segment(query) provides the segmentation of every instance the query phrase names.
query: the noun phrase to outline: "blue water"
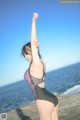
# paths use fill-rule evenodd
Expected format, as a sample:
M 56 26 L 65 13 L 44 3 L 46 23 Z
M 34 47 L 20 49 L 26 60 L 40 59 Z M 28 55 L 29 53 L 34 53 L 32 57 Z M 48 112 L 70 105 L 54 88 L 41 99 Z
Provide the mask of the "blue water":
M 46 73 L 46 78 L 45 82 L 46 86 L 46 89 L 52 93 L 53 93 L 59 96 L 65 96 L 70 95 L 75 93 L 80 92 L 80 63 L 76 63 L 78 64 L 71 65 L 54 71 L 49 71 L 51 72 Z M 12 109 L 22 106 L 24 106 L 34 101 L 34 98 L 32 92 L 27 83 L 25 80 L 24 80 L 17 82 L 13 84 L 8 85 L 3 87 L 0 87 L 0 112 L 6 112 Z

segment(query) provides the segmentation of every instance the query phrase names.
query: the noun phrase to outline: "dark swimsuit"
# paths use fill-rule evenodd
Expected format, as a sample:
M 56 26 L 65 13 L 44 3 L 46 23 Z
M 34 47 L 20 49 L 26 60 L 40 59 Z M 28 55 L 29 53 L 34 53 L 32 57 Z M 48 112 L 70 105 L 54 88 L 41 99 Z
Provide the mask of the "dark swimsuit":
M 40 100 L 46 100 L 53 103 L 55 106 L 58 104 L 58 100 L 56 96 L 49 92 L 44 88 L 39 87 L 38 84 L 42 83 L 43 82 L 44 82 L 45 77 L 45 73 L 42 79 L 35 78 L 35 77 L 30 74 L 30 70 L 29 69 L 25 72 L 24 77 L 25 79 L 28 83 L 33 92 L 35 99 L 35 100 L 39 99 Z

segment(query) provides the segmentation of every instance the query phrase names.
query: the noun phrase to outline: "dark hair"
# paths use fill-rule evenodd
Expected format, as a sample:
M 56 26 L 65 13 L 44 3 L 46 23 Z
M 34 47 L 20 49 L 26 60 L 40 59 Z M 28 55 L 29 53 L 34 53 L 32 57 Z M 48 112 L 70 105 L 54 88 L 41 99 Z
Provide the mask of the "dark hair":
M 30 50 L 31 52 L 31 43 L 29 42 L 23 46 L 22 50 L 22 54 L 25 58 L 25 53 L 27 55 L 28 54 L 29 55 Z
M 22 54 L 25 58 L 25 53 L 27 55 L 31 55 L 31 42 L 29 42 L 23 46 L 22 50 Z M 38 52 L 40 59 L 41 57 L 41 56 L 39 52 L 39 48 L 38 51 Z

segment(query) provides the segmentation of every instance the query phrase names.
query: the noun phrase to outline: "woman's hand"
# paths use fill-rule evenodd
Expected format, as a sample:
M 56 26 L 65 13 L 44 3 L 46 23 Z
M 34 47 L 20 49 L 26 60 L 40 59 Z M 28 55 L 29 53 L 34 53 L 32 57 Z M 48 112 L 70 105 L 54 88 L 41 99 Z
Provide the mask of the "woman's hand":
M 35 22 L 38 18 L 38 13 L 33 13 L 33 19 Z

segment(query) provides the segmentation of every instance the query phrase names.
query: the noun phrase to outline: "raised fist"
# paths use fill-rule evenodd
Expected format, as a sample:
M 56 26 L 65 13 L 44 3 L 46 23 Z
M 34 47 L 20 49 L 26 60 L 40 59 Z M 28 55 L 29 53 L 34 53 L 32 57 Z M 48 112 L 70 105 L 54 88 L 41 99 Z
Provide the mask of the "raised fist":
M 38 16 L 38 13 L 33 13 L 33 20 L 37 20 Z

